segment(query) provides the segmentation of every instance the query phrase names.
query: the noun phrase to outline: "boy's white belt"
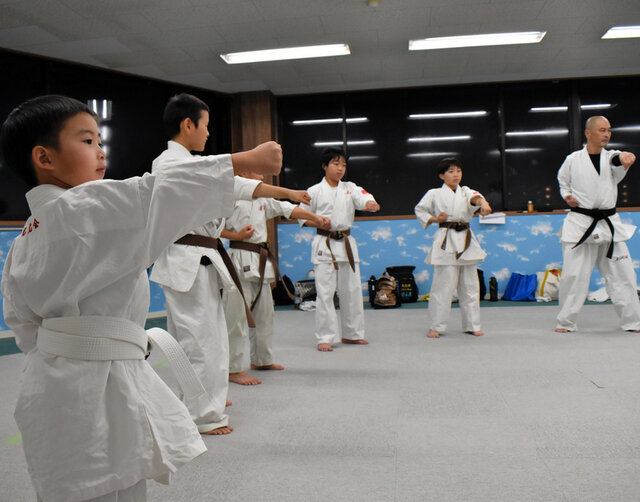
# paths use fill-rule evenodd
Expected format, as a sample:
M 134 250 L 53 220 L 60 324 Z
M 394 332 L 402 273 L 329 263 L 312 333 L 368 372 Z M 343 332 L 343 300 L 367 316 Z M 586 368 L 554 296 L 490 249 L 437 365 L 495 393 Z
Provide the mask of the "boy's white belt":
M 176 340 L 167 332 L 160 328 L 144 329 L 128 319 L 104 316 L 84 316 L 80 317 L 63 317 L 44 319 L 38 330 L 37 345 L 40 350 L 58 356 L 79 360 L 96 361 L 144 359 L 148 352 L 149 343 L 161 350 L 171 367 L 186 399 L 197 397 L 205 391 L 186 355 Z

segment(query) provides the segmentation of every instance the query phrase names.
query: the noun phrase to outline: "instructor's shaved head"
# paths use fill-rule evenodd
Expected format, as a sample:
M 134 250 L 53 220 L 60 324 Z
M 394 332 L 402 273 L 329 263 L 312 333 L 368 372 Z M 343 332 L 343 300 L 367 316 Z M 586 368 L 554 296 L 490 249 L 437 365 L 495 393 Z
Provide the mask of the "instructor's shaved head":
M 588 129 L 593 129 L 596 127 L 599 120 L 603 120 L 607 122 L 608 123 L 609 122 L 607 118 L 603 116 L 590 116 L 586 121 L 585 126 L 585 130 Z

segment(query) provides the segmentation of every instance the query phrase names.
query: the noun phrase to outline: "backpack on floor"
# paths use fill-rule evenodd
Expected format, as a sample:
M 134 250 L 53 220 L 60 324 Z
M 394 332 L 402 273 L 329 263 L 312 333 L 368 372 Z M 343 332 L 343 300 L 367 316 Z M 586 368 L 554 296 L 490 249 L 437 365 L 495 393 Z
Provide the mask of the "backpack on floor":
M 272 293 L 273 300 L 275 305 L 290 305 L 294 304 L 294 300 L 291 299 L 287 293 L 285 286 L 286 285 L 287 289 L 292 292 L 294 291 L 294 286 L 291 280 L 287 275 L 283 275 L 281 280 L 278 280 L 275 287 L 273 288 Z
M 385 274 L 394 277 L 398 284 L 401 301 L 405 303 L 409 303 L 416 302 L 418 298 L 418 289 L 413 272 L 416 266 L 395 266 L 391 267 L 386 267 Z
M 401 299 L 398 284 L 394 277 L 389 275 L 383 274 L 377 279 L 374 292 L 372 305 L 374 309 L 391 308 L 401 307 Z
M 537 284 L 535 296 L 536 301 L 541 302 L 549 302 L 554 300 L 558 300 L 559 286 L 561 273 L 561 269 L 549 269 L 544 272 L 537 272 Z

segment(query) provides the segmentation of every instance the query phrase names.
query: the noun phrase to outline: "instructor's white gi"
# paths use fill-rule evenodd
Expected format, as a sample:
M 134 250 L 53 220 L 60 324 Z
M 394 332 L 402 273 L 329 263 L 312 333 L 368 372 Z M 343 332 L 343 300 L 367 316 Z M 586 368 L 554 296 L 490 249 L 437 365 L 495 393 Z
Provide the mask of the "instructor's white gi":
M 457 289 L 460 306 L 463 332 L 481 330 L 479 310 L 479 285 L 476 264 L 484 260 L 486 253 L 480 246 L 472 231 L 469 247 L 456 260 L 456 254 L 464 249 L 465 244 L 466 230 L 458 232 L 453 229 L 439 228 L 435 231 L 433 243 L 424 263 L 434 265 L 434 274 L 429 299 L 430 329 L 440 333 L 446 330 L 453 296 Z M 447 213 L 447 222 L 461 222 L 470 223 L 473 214 L 481 207 L 471 204 L 471 199 L 482 194 L 465 186 L 458 186 L 455 192 L 445 184 L 440 188 L 429 190 L 415 207 L 415 213 L 418 220 L 425 229 L 429 226 L 429 218 L 438 216 L 442 212 Z M 441 247 L 446 234 L 446 246 L 444 251 Z
M 599 221 L 595 229 L 585 242 L 573 248 L 593 221 L 592 217 L 574 212 L 568 212 L 561 230 L 561 238 L 563 253 L 563 265 L 559 290 L 560 311 L 558 315 L 556 327 L 573 331 L 577 329 L 576 318 L 587 296 L 591 274 L 595 264 L 605 280 L 605 287 L 621 320 L 621 327 L 625 330 L 640 330 L 640 305 L 636 291 L 636 276 L 627 246 L 625 242 L 634 234 L 636 226 L 622 223 L 617 213 L 609 217 L 614 227 L 614 247 L 612 259 L 605 257 L 612 237 L 606 221 Z M 581 208 L 594 209 L 606 209 L 615 208 L 617 200 L 617 185 L 627 173 L 623 166 L 615 166 L 610 162 L 620 151 L 602 149 L 600 157 L 600 174 L 595 170 L 586 147 L 569 155 L 557 173 L 562 198 L 571 195 L 577 199 Z
M 225 412 L 228 387 L 229 352 L 227 330 L 220 290 L 234 286 L 228 271 L 216 249 L 172 243 L 160 256 L 155 263 L 149 279 L 162 285 L 167 304 L 167 330 L 178 340 L 207 391 L 198 397 L 187 400 L 182 398 L 200 432 L 206 432 L 228 425 L 228 417 Z M 153 161 L 152 172 L 159 170 L 169 163 L 182 159 L 196 158 L 183 145 L 169 140 L 167 149 Z M 234 181 L 234 198 L 251 200 L 253 192 L 261 182 L 235 176 Z M 188 233 L 210 237 L 218 238 L 225 225 L 224 219 L 216 219 Z M 204 266 L 200 264 L 202 256 L 208 257 L 213 265 Z
M 229 291 L 226 300 L 226 313 L 228 328 L 230 361 L 229 372 L 236 373 L 243 371 L 243 358 L 246 339 L 248 330 L 251 350 L 250 363 L 256 366 L 267 366 L 273 364 L 272 341 L 273 337 L 274 309 L 270 283 L 275 280 L 275 272 L 270 260 L 267 259 L 261 293 L 252 311 L 256 325 L 256 329 L 248 329 L 244 304 L 237 290 Z M 226 229 L 235 232 L 250 224 L 254 230 L 253 235 L 243 242 L 260 243 L 267 242 L 267 220 L 279 216 L 289 218 L 296 206 L 288 202 L 269 198 L 257 198 L 252 201 L 240 200 L 236 201 L 233 213 L 226 221 Z M 238 272 L 247 303 L 251 304 L 256 296 L 260 285 L 259 276 L 259 254 L 254 252 L 242 249 L 229 249 L 229 253 Z
M 145 360 L 88 361 L 50 355 L 37 347 L 37 330 L 44 319 L 66 316 L 110 316 L 124 318 L 144 327 L 149 303 L 149 285 L 146 270 L 167 246 L 192 228 L 202 225 L 215 216 L 226 216 L 233 204 L 233 174 L 230 155 L 189 159 L 159 172 L 121 181 L 106 180 L 86 183 L 67 190 L 51 185 L 41 185 L 26 193 L 31 213 L 22 235 L 16 238 L 7 257 L 2 280 L 5 320 L 16 336 L 17 345 L 26 354 L 15 418 L 20 430 L 29 472 L 37 492 L 42 501 L 72 502 L 90 499 L 131 487 L 146 478 L 167 478 L 168 474 L 207 450 L 185 407 Z
M 359 257 L 356 240 L 352 235 L 346 236 L 339 240 L 330 239 L 331 253 L 326 244 L 326 236 L 316 234 L 312 242 L 311 261 L 314 266 L 316 291 L 315 335 L 318 343 L 339 343 L 341 338 L 355 340 L 364 339 L 364 319 L 362 289 L 359 266 Z M 368 201 L 376 202 L 374 197 L 361 187 L 351 182 L 340 181 L 337 186 L 332 188 L 324 177 L 321 182 L 307 189 L 312 201 L 309 206 L 301 204 L 301 208 L 331 219 L 331 231 L 342 231 L 351 229 L 354 222 L 355 210 L 363 210 Z M 350 269 L 344 241 L 345 238 L 349 240 L 353 255 L 355 272 Z M 340 325 L 333 300 L 337 289 L 341 313 Z M 332 251 L 338 264 L 338 271 L 333 266 L 331 254 Z

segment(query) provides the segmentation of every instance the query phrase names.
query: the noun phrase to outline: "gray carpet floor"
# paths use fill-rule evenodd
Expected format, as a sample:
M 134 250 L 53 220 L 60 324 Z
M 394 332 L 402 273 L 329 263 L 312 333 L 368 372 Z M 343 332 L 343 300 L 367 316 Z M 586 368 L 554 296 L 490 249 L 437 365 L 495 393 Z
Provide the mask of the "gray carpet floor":
M 441 501 L 639 501 L 640 493 L 640 335 L 620 331 L 612 305 L 585 306 L 580 317 L 580 332 L 562 335 L 552 332 L 557 306 L 494 308 L 483 303 L 482 316 L 486 336 L 478 338 L 458 332 L 460 310 L 452 309 L 451 328 L 440 340 L 426 339 L 427 311 L 420 308 L 365 312 L 369 346 L 339 346 L 330 354 L 314 350 L 313 312 L 277 311 L 275 355 L 286 371 L 260 373 L 263 384 L 253 387 L 231 385 L 229 414 L 235 431 L 226 437 L 205 437 L 209 452 L 179 471 L 168 488 L 149 482 L 149 501 Z M 25 466 L 19 435 L 12 414 L 23 356 L 16 354 L 0 357 L 0 452 L 1 500 L 18 502 L 35 500 Z M 150 362 L 170 381 L 169 369 L 152 355 Z

